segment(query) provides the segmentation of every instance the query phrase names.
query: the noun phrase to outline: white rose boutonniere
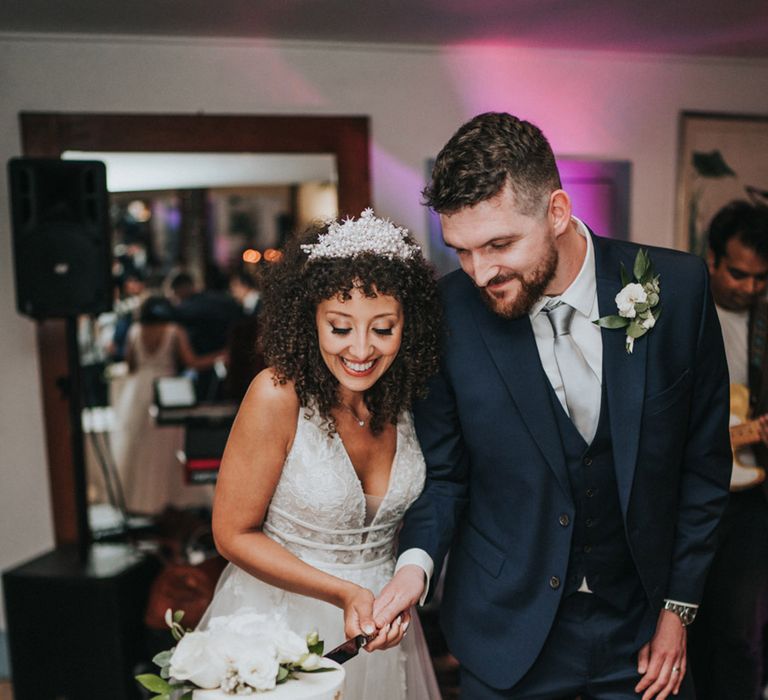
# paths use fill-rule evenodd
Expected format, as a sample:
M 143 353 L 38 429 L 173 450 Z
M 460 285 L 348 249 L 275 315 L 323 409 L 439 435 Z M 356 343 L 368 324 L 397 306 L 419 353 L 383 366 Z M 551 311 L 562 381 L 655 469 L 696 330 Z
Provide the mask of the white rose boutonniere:
M 661 312 L 659 275 L 655 275 L 647 251 L 640 249 L 634 261 L 633 274 L 635 281 L 630 280 L 623 263 L 620 272 L 623 287 L 615 298 L 618 314 L 601 317 L 593 323 L 609 329 L 626 329 L 626 349 L 629 354 L 633 352 L 635 340 L 641 337 L 653 328 Z

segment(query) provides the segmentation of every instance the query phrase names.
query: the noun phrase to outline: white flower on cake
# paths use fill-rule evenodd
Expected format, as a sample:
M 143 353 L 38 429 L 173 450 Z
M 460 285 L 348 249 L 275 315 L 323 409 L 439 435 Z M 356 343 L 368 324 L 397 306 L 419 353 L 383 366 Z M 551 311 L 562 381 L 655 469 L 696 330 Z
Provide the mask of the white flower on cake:
M 230 695 L 246 695 L 274 689 L 277 685 L 295 677 L 296 672 L 314 673 L 333 670 L 322 664 L 323 643 L 315 632 L 311 632 L 305 640 L 288 628 L 284 620 L 276 615 L 266 615 L 244 608 L 232 615 L 211 618 L 208 629 L 203 631 L 185 630 L 180 624 L 183 613 L 167 614 L 173 636 L 178 642 L 176 647 L 157 655 L 153 660 L 161 669 L 160 675 L 148 674 L 137 676 L 137 680 L 150 691 L 157 693 L 156 698 L 167 698 L 180 691 L 183 699 L 190 697 L 195 689 L 218 689 Z
M 227 668 L 224 658 L 217 653 L 212 653 L 212 648 L 210 644 L 210 634 L 206 632 L 198 632 L 185 635 L 178 643 L 171 657 L 169 670 L 170 676 L 176 679 L 190 682 L 199 687 L 211 689 L 219 686 Z

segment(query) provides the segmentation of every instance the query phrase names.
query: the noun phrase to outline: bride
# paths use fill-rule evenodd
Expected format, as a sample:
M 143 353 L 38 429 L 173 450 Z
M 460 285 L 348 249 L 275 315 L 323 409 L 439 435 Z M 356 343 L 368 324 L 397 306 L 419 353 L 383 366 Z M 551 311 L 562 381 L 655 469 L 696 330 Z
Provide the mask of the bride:
M 268 270 L 264 286 L 262 343 L 270 366 L 254 379 L 242 403 L 225 451 L 215 493 L 213 527 L 217 548 L 229 561 L 201 627 L 213 616 L 233 614 L 242 606 L 280 612 L 299 635 L 317 628 L 327 650 L 358 634 L 369 636 L 368 650 L 346 663 L 348 697 L 355 700 L 440 700 L 419 618 L 406 610 L 391 625 L 377 630 L 371 616 L 374 597 L 393 575 L 396 533 L 403 514 L 422 489 L 426 471 L 408 409 L 425 390 L 426 379 L 437 370 L 440 315 L 433 274 L 407 231 L 375 216 L 369 208 L 360 217 L 312 229 L 287 247 L 283 260 Z

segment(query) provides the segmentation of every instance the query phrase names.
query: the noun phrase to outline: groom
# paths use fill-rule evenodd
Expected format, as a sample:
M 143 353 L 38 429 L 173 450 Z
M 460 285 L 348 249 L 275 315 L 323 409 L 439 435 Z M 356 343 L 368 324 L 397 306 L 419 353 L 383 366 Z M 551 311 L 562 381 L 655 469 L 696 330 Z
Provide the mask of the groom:
M 709 293 L 705 263 L 687 254 L 643 246 L 654 276 L 644 275 L 641 246 L 597 237 L 571 213 L 571 201 L 561 185 L 552 150 L 539 128 L 507 114 L 490 113 L 477 116 L 458 130 L 438 156 L 425 200 L 440 214 L 445 242 L 456 251 L 462 269 L 441 280 L 447 331 L 441 372 L 414 415 L 429 472 L 424 492 L 407 513 L 401 535 L 397 573 L 378 598 L 374 612 L 379 627 L 430 593 L 450 547 L 440 616 L 449 647 L 462 664 L 461 700 L 592 698 L 602 699 L 692 697 L 686 669 L 686 626 L 693 620 L 713 553 L 716 528 L 727 498 L 730 469 L 728 430 L 728 379 L 720 330 Z M 594 320 L 619 314 L 618 301 L 626 328 L 599 327 Z M 636 258 L 644 286 L 622 288 L 633 281 Z

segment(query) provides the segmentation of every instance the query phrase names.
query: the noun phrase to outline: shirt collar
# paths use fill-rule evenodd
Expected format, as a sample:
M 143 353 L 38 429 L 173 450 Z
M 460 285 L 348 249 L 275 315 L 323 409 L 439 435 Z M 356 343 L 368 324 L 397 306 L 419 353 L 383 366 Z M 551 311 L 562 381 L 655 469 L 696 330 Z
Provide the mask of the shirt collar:
M 594 305 L 596 294 L 596 277 L 593 241 L 585 224 L 576 217 L 572 217 L 578 233 L 586 239 L 586 251 L 582 265 L 578 274 L 569 286 L 559 297 L 561 301 L 568 304 L 584 316 L 589 317 Z M 531 319 L 535 318 L 540 311 L 553 297 L 543 296 L 533 305 L 528 315 Z

